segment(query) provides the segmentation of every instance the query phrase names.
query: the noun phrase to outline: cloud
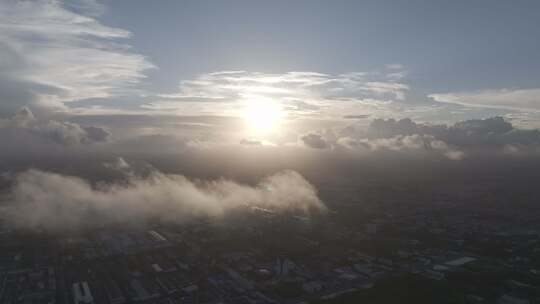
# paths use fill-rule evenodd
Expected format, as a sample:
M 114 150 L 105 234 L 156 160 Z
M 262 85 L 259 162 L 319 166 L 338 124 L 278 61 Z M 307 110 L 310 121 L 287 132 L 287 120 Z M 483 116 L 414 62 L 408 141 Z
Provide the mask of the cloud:
M 292 99 L 288 99 L 283 102 L 284 105 L 286 110 L 291 111 L 315 111 L 320 109 L 320 107 L 301 100 Z
M 23 107 L 12 118 L 6 119 L 0 119 L 0 140 L 5 143 L 9 137 L 12 144 L 23 141 L 27 142 L 36 141 L 44 141 L 67 146 L 104 142 L 108 140 L 111 134 L 104 128 L 93 126 L 84 126 L 70 122 L 64 122 L 53 120 L 41 121 L 35 118 L 33 114 L 29 108 Z M 20 137 L 26 137 L 26 139 Z
M 364 139 L 364 143 L 372 150 L 376 151 L 385 149 L 397 151 L 408 150 L 430 149 L 431 146 L 429 141 L 431 138 L 428 139 L 416 134 L 412 135 L 400 135 L 390 138 Z
M 455 150 L 451 150 L 444 153 L 445 156 L 452 160 L 460 160 L 464 158 L 465 157 L 465 153 L 463 151 Z
M 130 169 L 131 167 L 122 157 L 118 157 L 114 162 L 106 162 L 102 165 L 104 165 L 104 167 L 118 171 L 124 172 Z
M 258 140 L 244 139 L 246 138 L 242 139 L 241 138 L 240 143 L 241 145 L 250 146 L 261 146 L 264 144 L 260 141 Z
M 184 107 L 189 103 L 199 103 L 203 102 L 212 103 L 214 107 L 223 110 L 223 103 L 248 103 L 254 101 L 262 101 L 276 103 L 280 103 L 287 112 L 294 112 L 302 114 L 318 113 L 337 101 L 346 102 L 395 101 L 403 101 L 409 89 L 407 85 L 385 73 L 351 73 L 334 75 L 312 72 L 265 73 L 242 71 L 221 71 L 199 75 L 193 80 L 185 80 L 181 82 L 177 93 L 160 95 L 162 100 L 146 104 L 144 108 L 154 110 L 180 108 Z
M 470 106 L 501 108 L 521 110 L 527 110 L 540 111 L 540 89 L 536 88 L 531 89 L 510 89 L 488 90 L 472 92 L 448 93 L 440 93 L 427 95 L 430 97 L 439 102 L 452 103 Z
M 106 10 L 105 6 L 101 3 L 96 0 L 71 0 L 62 4 L 70 11 L 77 11 L 84 12 L 87 16 L 97 17 L 102 15 Z
M 255 186 L 246 185 L 223 179 L 211 181 L 193 181 L 181 175 L 168 175 L 155 171 L 146 177 L 130 177 L 127 182 L 92 185 L 87 181 L 77 177 L 36 170 L 29 170 L 17 175 L 15 184 L 11 192 L 12 199 L 3 214 L 7 223 L 17 228 L 42 229 L 53 231 L 62 231 L 114 223 L 138 223 L 154 219 L 173 222 L 180 222 L 198 216 L 221 217 L 230 209 L 254 206 L 278 210 L 292 210 L 303 212 L 327 209 L 318 197 L 316 189 L 298 173 L 291 171 L 285 171 L 268 176 Z
M 355 115 L 344 115 L 343 118 L 348 119 L 366 119 L 370 117 L 370 115 L 366 114 L 359 114 Z
M 305 146 L 316 149 L 325 149 L 330 147 L 329 143 L 327 141 L 322 135 L 314 133 L 310 133 L 301 136 L 300 139 Z
M 522 129 L 516 128 L 502 117 L 493 117 L 485 119 L 474 119 L 458 122 L 452 125 L 434 125 L 419 123 L 407 118 L 397 120 L 393 119 L 374 119 L 366 129 L 359 129 L 352 126 L 338 129 L 335 141 L 336 146 L 343 147 L 351 150 L 376 151 L 410 152 L 414 151 L 439 154 L 453 160 L 463 159 L 467 154 L 474 152 L 486 152 L 511 154 L 540 151 L 540 131 L 536 129 Z
M 409 119 L 393 120 L 395 119 L 375 119 L 370 125 L 367 131 L 367 136 L 373 138 L 378 138 L 391 137 L 401 135 L 410 135 L 417 134 L 432 137 L 443 141 L 450 145 L 463 149 L 483 149 L 502 148 L 508 145 L 527 147 L 534 148 L 540 146 L 540 131 L 536 129 L 521 129 L 515 128 L 512 124 L 501 117 L 494 117 L 485 119 L 474 119 L 462 121 L 449 126 L 445 125 L 436 125 L 418 124 Z
M 280 107 L 288 120 L 305 120 L 309 119 L 342 121 L 346 115 L 367 115 L 371 117 L 410 117 L 420 120 L 452 123 L 459 120 L 500 115 L 508 115 L 513 110 L 466 106 L 453 103 L 438 102 L 411 88 L 407 82 L 406 71 L 401 65 L 391 65 L 374 71 L 333 74 L 304 71 L 303 72 L 267 73 L 244 71 L 220 71 L 203 74 L 180 82 L 178 91 L 160 95 L 153 101 L 145 103 L 140 107 L 154 113 L 176 113 L 180 115 L 209 115 L 240 116 L 250 103 L 270 103 Z M 524 113 L 519 114 L 523 119 Z
M 304 146 L 315 149 L 323 149 L 334 148 L 338 150 L 344 149 L 359 152 L 363 154 L 383 151 L 397 153 L 411 153 L 423 155 L 427 153 L 434 155 L 440 155 L 453 160 L 459 160 L 464 158 L 465 153 L 455 146 L 449 144 L 442 139 L 437 138 L 432 135 L 419 133 L 416 127 L 417 125 L 409 119 L 405 119 L 398 121 L 393 120 L 375 119 L 371 123 L 367 129 L 363 128 L 358 128 L 355 125 L 343 127 L 336 127 L 328 129 L 323 132 L 309 132 L 299 137 Z
M 388 64 L 385 66 L 387 69 L 394 70 L 400 70 L 404 69 L 404 66 L 401 64 L 397 64 L 398 63 L 394 64 Z
M 412 135 L 398 135 L 386 138 L 362 138 L 342 137 L 337 140 L 337 144 L 343 147 L 354 150 L 366 150 L 374 152 L 381 151 L 402 152 L 425 153 L 438 154 L 452 160 L 460 160 L 465 157 L 465 153 L 450 147 L 448 144 L 431 136 L 414 134 Z
M 103 25 L 95 17 L 103 12 L 103 6 L 93 1 L 72 1 L 65 3 L 53 0 L 23 1 L 8 0 L 0 2 L 0 35 L 2 39 L 0 46 L 0 87 L 9 89 L 0 91 L 0 113 L 12 112 L 23 105 L 33 104 L 34 108 L 57 109 L 65 109 L 65 102 L 90 98 L 103 98 L 124 94 L 135 91 L 135 86 L 144 75 L 144 70 L 154 67 L 143 56 L 129 52 L 128 45 L 116 41 L 131 36 L 128 31 Z
M 60 144 L 65 145 L 87 144 L 106 141 L 110 134 L 104 129 L 96 127 L 89 127 L 81 126 L 77 124 L 68 122 L 62 122 L 51 120 L 44 123 L 40 123 L 33 125 L 28 130 L 49 138 L 54 141 Z

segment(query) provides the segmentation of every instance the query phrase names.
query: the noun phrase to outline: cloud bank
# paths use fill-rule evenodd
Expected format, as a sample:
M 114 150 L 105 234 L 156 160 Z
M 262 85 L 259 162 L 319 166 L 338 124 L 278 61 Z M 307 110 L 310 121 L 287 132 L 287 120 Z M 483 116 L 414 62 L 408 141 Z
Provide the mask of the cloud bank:
M 71 122 L 51 120 L 43 121 L 37 120 L 28 107 L 23 107 L 12 118 L 6 119 L 0 119 L 0 139 L 3 142 L 9 142 L 13 145 L 18 142 L 48 142 L 66 146 L 70 146 L 103 142 L 107 141 L 111 134 L 107 129 L 95 126 L 84 126 Z
M 337 143 L 341 146 L 353 150 L 357 149 L 368 150 L 374 152 L 380 151 L 399 152 L 419 152 L 439 154 L 451 160 L 462 160 L 465 156 L 464 152 L 451 147 L 445 142 L 437 139 L 432 136 L 414 134 L 412 135 L 397 135 L 393 137 L 385 138 L 374 138 L 370 139 L 366 138 L 361 139 L 357 139 L 349 137 L 343 137 L 338 139 Z
M 453 160 L 463 159 L 470 152 L 497 153 L 536 152 L 540 151 L 540 131 L 536 129 L 519 129 L 501 117 L 493 117 L 485 119 L 474 119 L 458 122 L 452 125 L 436 125 L 417 123 L 408 118 L 398 120 L 392 119 L 374 119 L 367 128 L 359 128 L 353 125 L 342 128 L 329 129 L 324 132 L 313 132 L 300 136 L 300 140 L 304 146 L 315 149 L 343 148 L 354 151 L 369 152 L 385 151 L 394 153 L 407 152 L 439 154 Z
M 29 229 L 44 229 L 50 231 L 63 231 L 70 229 L 89 228 L 102 225 L 120 223 L 141 223 L 147 220 L 158 220 L 179 223 L 195 217 L 220 217 L 233 208 L 255 206 L 277 210 L 291 210 L 300 212 L 321 211 L 326 209 L 324 203 L 318 198 L 316 189 L 299 174 L 293 171 L 285 171 L 266 177 L 255 186 L 251 186 L 222 179 L 210 181 L 193 181 L 181 175 L 164 174 L 155 170 L 145 177 L 129 176 L 126 182 L 92 185 L 87 181 L 77 177 L 36 170 L 29 170 L 17 175 L 11 194 L 12 199 L 3 211 L 4 219 L 11 227 Z M 118 164 L 125 170 L 126 163 L 121 160 Z
M 438 125 L 418 124 L 409 119 L 393 120 L 376 119 L 370 125 L 367 132 L 369 137 L 373 138 L 390 137 L 400 135 L 411 135 L 415 134 L 431 136 L 454 146 L 465 149 L 492 149 L 503 148 L 509 145 L 519 146 L 525 148 L 538 148 L 540 145 L 540 131 L 537 129 L 521 129 L 515 128 L 512 124 L 501 117 L 494 117 L 485 119 L 475 119 L 462 121 L 449 126 L 445 125 Z

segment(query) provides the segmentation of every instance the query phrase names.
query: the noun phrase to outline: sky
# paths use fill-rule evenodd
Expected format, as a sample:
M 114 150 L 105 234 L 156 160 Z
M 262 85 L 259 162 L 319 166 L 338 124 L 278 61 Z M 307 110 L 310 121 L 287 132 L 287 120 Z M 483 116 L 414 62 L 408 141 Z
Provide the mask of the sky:
M 540 3 L 536 1 L 317 1 L 233 1 L 51 0 L 18 1 L 4 0 L 0 2 L 0 143 L 0 181 L 14 202 L 38 201 L 44 184 L 54 188 L 71 183 L 85 195 L 102 197 L 98 204 L 141 192 L 180 191 L 204 205 L 208 214 L 220 213 L 214 191 L 236 200 L 238 191 L 249 194 L 264 205 L 275 206 L 276 197 L 266 195 L 267 180 L 300 185 L 298 198 L 307 198 L 311 205 L 293 203 L 289 205 L 305 209 L 324 206 L 309 181 L 330 179 L 324 172 L 334 172 L 336 179 L 346 179 L 358 173 L 360 164 L 401 160 L 478 164 L 488 160 L 499 165 L 525 158 L 534 162 L 540 152 Z M 112 184 L 93 193 L 92 183 L 119 174 L 131 181 L 128 186 Z M 225 185 L 198 187 L 189 178 L 227 178 Z M 59 201 L 79 202 L 80 195 L 60 191 L 63 196 L 50 198 L 45 205 Z M 21 220 L 43 223 L 52 215 L 44 211 L 38 218 Z M 237 184 L 236 179 L 251 181 L 252 186 Z M 282 186 L 278 198 L 292 190 Z M 167 201 L 160 194 L 148 200 Z M 106 213 L 111 207 L 106 203 L 100 209 Z M 153 174 L 138 175 L 141 168 Z M 140 209 L 136 202 L 129 209 Z
M 403 3 L 392 1 L 273 1 L 269 2 L 239 1 L 216 2 L 212 1 L 164 1 L 157 6 L 141 1 L 111 1 L 109 11 L 104 15 L 103 22 L 112 26 L 129 29 L 134 35 L 132 44 L 156 63 L 162 72 L 156 73 L 156 85 L 175 85 L 173 78 L 191 78 L 202 73 L 223 70 L 245 70 L 262 72 L 312 71 L 336 74 L 380 69 L 388 64 L 401 64 L 413 73 L 410 80 L 414 87 L 427 92 L 447 92 L 504 88 L 535 88 L 538 84 L 538 43 L 539 8 L 537 1 L 522 1 L 518 4 L 507 1 L 410 1 Z
M 495 115 L 509 115 L 515 119 L 535 116 L 540 107 L 540 59 L 538 33 L 540 26 L 540 6 L 537 1 L 451 1 L 409 1 L 405 3 L 393 1 L 273 1 L 269 2 L 239 1 L 160 1 L 159 5 L 146 1 L 18 1 L 6 0 L 1 3 L 2 66 L 2 115 L 8 116 L 21 106 L 34 103 L 47 110 L 88 112 L 93 108 L 103 108 L 103 112 L 122 111 L 144 111 L 175 108 L 181 113 L 186 103 L 197 103 L 206 110 L 222 114 L 226 106 L 195 98 L 166 98 L 162 96 L 185 95 L 186 84 L 216 72 L 243 71 L 242 84 L 236 89 L 230 88 L 231 94 L 242 94 L 241 87 L 248 81 L 270 75 L 280 80 L 291 72 L 324 74 L 327 81 L 340 79 L 341 83 L 305 92 L 295 89 L 279 100 L 269 92 L 262 93 L 280 104 L 284 97 L 299 98 L 308 103 L 331 102 L 343 106 L 337 99 L 373 99 L 370 105 L 382 100 L 412 110 L 433 107 L 417 115 L 419 119 L 451 122 L 466 118 L 483 118 Z M 379 117 L 390 117 L 397 113 L 372 110 L 353 105 L 350 110 Z M 356 90 L 367 82 L 378 82 L 379 87 L 368 92 Z M 345 89 L 342 84 L 355 75 L 365 75 Z M 271 87 L 283 88 L 289 84 L 275 81 Z M 468 113 L 453 116 L 452 110 Z M 335 90 L 349 90 L 343 94 L 334 94 Z M 394 96 L 392 90 L 402 90 Z M 312 85 L 307 81 L 300 85 Z

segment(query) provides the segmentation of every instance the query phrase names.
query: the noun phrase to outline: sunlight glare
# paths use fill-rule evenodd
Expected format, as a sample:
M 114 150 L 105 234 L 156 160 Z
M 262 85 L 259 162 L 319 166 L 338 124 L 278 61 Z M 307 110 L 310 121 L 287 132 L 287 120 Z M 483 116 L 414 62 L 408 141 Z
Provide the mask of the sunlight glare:
M 255 100 L 257 101 L 252 101 L 246 104 L 245 109 L 244 107 L 243 117 L 252 132 L 259 133 L 269 133 L 274 131 L 278 128 L 280 123 L 283 118 L 284 114 L 282 107 L 278 104 L 274 102 L 267 100 Z

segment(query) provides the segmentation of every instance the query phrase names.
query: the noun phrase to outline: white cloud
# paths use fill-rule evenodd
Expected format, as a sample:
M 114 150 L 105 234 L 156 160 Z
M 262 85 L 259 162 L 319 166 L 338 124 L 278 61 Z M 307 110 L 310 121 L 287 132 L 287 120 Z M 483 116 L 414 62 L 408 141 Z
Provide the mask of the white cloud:
M 163 100 L 144 105 L 143 108 L 156 110 L 165 109 L 184 109 L 188 103 L 199 102 L 213 103 L 218 112 L 222 110 L 224 102 L 235 103 L 248 103 L 254 100 L 265 100 L 276 103 L 281 103 L 287 111 L 299 114 L 320 113 L 329 107 L 334 107 L 336 102 L 347 103 L 358 103 L 378 105 L 395 101 L 403 101 L 409 89 L 407 85 L 399 81 L 388 74 L 359 72 L 335 75 L 312 72 L 291 72 L 276 74 L 241 71 L 223 71 L 200 75 L 194 79 L 181 81 L 178 93 L 159 95 Z
M 465 153 L 463 151 L 455 150 L 451 150 L 444 153 L 445 156 L 452 160 L 460 160 L 464 158 L 465 157 Z
M 146 177 L 129 176 L 128 181 L 94 186 L 81 178 L 36 170 L 30 170 L 17 175 L 15 184 L 12 190 L 13 199 L 3 210 L 6 223 L 21 228 L 36 228 L 54 231 L 98 226 L 102 224 L 119 223 L 134 223 L 151 219 L 178 222 L 198 216 L 218 217 L 224 215 L 229 209 L 255 206 L 278 210 L 292 210 L 304 212 L 327 209 L 318 197 L 316 189 L 299 174 L 293 171 L 285 171 L 267 177 L 254 187 L 223 179 L 211 181 L 192 181 L 181 175 L 168 175 L 155 171 Z
M 430 94 L 428 96 L 439 102 L 454 103 L 463 105 L 483 107 L 504 108 L 509 109 L 540 111 L 540 89 L 534 89 L 510 89 L 488 90 L 472 92 L 450 93 Z
M 118 171 L 119 171 L 123 172 L 128 170 L 132 167 L 121 157 L 118 157 L 115 161 L 111 162 L 105 162 L 103 165 L 104 167 Z
M 371 151 L 375 152 L 379 151 L 410 152 L 416 153 L 420 152 L 427 153 L 433 153 L 441 155 L 452 160 L 460 160 L 464 158 L 465 153 L 450 147 L 447 143 L 432 136 L 426 135 L 413 134 L 411 135 L 397 135 L 392 137 L 376 138 L 362 138 L 344 137 L 340 138 L 335 142 L 342 147 L 352 150 Z
M 118 43 L 116 39 L 123 39 L 131 36 L 128 31 L 103 25 L 94 16 L 102 12 L 103 7 L 91 0 L 70 2 L 70 8 L 79 12 L 69 11 L 62 2 L 53 0 L 23 1 L 8 0 L 0 2 L 0 35 L 2 39 L 0 46 L 0 76 L 20 84 L 16 95 L 22 95 L 29 92 L 34 98 L 34 102 L 45 107 L 63 108 L 65 102 L 89 98 L 108 97 L 134 90 L 134 86 L 144 76 L 143 71 L 153 67 L 143 56 L 129 52 L 129 45 Z M 3 104 L 15 103 L 17 98 L 10 98 L 14 100 L 1 100 Z M 15 108 L 32 101 L 21 99 Z M 5 99 L 13 96 L 0 96 Z

